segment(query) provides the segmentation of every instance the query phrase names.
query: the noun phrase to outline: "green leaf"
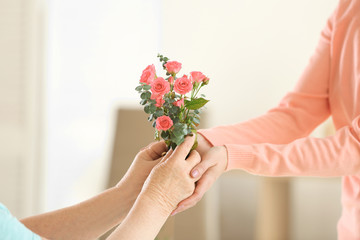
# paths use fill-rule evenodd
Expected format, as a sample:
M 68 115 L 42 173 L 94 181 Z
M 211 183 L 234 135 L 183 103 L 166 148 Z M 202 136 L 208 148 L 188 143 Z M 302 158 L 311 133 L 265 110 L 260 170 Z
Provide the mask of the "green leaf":
M 174 114 L 175 115 L 179 113 L 180 109 L 180 108 L 176 106 L 172 106 L 169 110 L 171 114 Z
M 150 114 L 150 106 L 148 105 L 147 104 L 144 108 L 145 113 Z
M 170 149 L 171 147 L 174 151 L 177 146 L 177 144 L 173 142 L 170 142 Z
M 159 134 L 158 130 L 156 130 L 154 135 L 154 139 L 158 141 L 160 140 Z
M 177 136 L 173 134 L 171 134 L 171 141 L 177 145 L 177 146 L 181 144 L 183 141 L 184 143 L 184 136 Z
M 160 109 L 156 110 L 156 112 L 154 114 L 154 115 L 156 118 L 164 115 L 164 111 L 161 109 Z
M 181 137 L 182 136 L 187 135 L 188 131 L 187 130 L 187 125 L 182 123 L 176 123 L 174 126 L 173 134 L 177 137 Z
M 152 124 L 152 128 L 153 126 L 155 129 L 156 125 L 156 121 L 155 120 Z
M 149 100 L 151 97 L 151 92 L 147 91 L 143 92 L 140 96 L 141 99 Z
M 200 112 L 200 110 L 195 110 L 194 112 L 195 114 L 199 114 Z
M 202 107 L 208 102 L 210 101 L 203 98 L 198 98 L 191 101 L 187 100 L 185 100 L 185 107 L 191 110 L 196 110 Z
M 157 109 L 157 107 L 153 104 L 152 103 L 149 107 L 149 110 L 151 114 L 154 114 Z
M 162 131 L 161 136 L 164 140 L 167 140 L 169 136 L 169 132 L 167 131 Z
M 152 114 L 150 114 L 149 118 L 148 116 L 148 121 L 152 121 L 154 119 L 154 115 Z
M 146 99 L 142 99 L 140 102 L 141 105 L 145 105 L 147 102 L 147 100 Z
M 151 86 L 149 85 L 144 85 L 143 87 L 144 91 L 145 89 L 146 91 L 151 89 Z
M 147 102 L 151 104 L 156 104 L 157 103 L 156 100 L 152 99 L 147 100 Z
M 197 118 L 193 118 L 193 122 L 196 124 L 200 124 L 200 120 Z
M 138 86 L 134 89 L 137 91 L 141 91 L 143 88 L 143 86 L 141 85 Z

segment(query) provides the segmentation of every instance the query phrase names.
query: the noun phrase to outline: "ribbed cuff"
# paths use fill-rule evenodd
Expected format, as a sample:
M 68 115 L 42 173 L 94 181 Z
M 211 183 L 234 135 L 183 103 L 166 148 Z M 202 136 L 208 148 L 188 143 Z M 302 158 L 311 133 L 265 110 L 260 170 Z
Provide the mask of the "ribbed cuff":
M 225 144 L 226 150 L 227 148 L 228 158 L 228 164 L 226 170 L 227 171 L 234 169 L 252 170 L 251 169 L 251 168 L 253 164 L 254 157 L 254 153 L 251 145 L 245 145 L 229 144 Z

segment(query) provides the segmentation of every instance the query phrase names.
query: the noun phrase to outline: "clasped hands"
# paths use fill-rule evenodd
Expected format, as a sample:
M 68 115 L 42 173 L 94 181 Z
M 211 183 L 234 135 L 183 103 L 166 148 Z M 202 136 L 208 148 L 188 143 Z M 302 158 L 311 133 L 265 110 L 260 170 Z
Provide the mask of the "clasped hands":
M 138 195 L 146 196 L 167 216 L 176 214 L 190 208 L 200 201 L 205 193 L 225 170 L 227 165 L 227 152 L 224 146 L 213 147 L 200 133 L 198 136 L 198 148 L 189 153 L 194 142 L 195 137 L 187 137 L 183 144 L 179 145 L 174 151 L 170 150 L 162 157 L 163 152 L 168 151 L 165 142 L 155 142 L 142 149 L 136 156 L 132 164 L 123 178 L 117 185 L 117 187 L 124 186 L 131 190 L 135 200 Z M 131 207 L 129 204 L 129 211 Z

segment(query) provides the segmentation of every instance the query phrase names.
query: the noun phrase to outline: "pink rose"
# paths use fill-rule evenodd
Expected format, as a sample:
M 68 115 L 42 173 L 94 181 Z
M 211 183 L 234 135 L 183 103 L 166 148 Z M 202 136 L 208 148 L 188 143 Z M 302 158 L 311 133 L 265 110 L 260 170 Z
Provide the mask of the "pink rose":
M 184 98 L 183 98 L 179 100 L 174 102 L 173 105 L 174 105 L 179 107 L 184 106 Z
M 183 77 L 179 78 L 175 81 L 174 88 L 175 92 L 180 93 L 178 94 L 184 95 L 192 90 L 193 86 L 191 81 L 185 74 Z
M 144 83 L 148 85 L 152 85 L 150 84 L 152 83 L 154 79 L 156 74 L 155 67 L 153 64 L 148 66 L 147 65 L 146 69 L 143 70 L 140 80 L 141 83 Z
M 169 129 L 173 126 L 173 122 L 170 117 L 166 116 L 161 116 L 156 119 L 156 127 L 158 130 L 162 130 L 165 131 Z
M 162 96 L 152 94 L 151 96 L 151 100 L 152 99 L 156 100 L 156 102 L 155 106 L 160 108 L 165 102 L 165 101 L 162 97 Z
M 176 74 L 180 71 L 182 64 L 176 61 L 171 61 L 167 62 L 164 66 L 165 66 L 168 73 L 172 74 Z
M 158 77 L 151 83 L 151 90 L 154 95 L 162 96 L 166 93 L 170 91 L 170 86 L 169 82 L 167 82 L 164 78 Z
M 198 71 L 192 71 L 194 72 L 190 72 L 190 78 L 193 83 L 196 82 L 204 82 L 208 80 L 208 78 L 202 73 Z

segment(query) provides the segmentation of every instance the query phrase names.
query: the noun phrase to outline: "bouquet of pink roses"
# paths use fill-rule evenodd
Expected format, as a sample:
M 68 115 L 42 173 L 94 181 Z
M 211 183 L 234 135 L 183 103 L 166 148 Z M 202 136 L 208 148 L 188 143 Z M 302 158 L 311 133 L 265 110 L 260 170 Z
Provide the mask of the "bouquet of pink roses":
M 140 104 L 144 106 L 144 111 L 149 114 L 148 121 L 153 122 L 152 125 L 155 129 L 155 140 L 164 139 L 169 148 L 174 149 L 183 142 L 185 137 L 197 133 L 196 127 L 200 124 L 200 115 L 201 108 L 208 102 L 203 94 L 198 98 L 198 94 L 201 88 L 209 83 L 209 78 L 200 72 L 196 71 L 190 72 L 190 78 L 186 74 L 179 78 L 177 75 L 181 68 L 181 63 L 175 61 L 171 61 L 166 57 L 159 55 L 158 56 L 166 73 L 167 78 L 157 76 L 155 68 L 153 64 L 148 66 L 142 73 L 139 84 L 136 89 L 140 94 L 141 99 Z M 197 144 L 196 140 L 193 148 L 196 148 Z

